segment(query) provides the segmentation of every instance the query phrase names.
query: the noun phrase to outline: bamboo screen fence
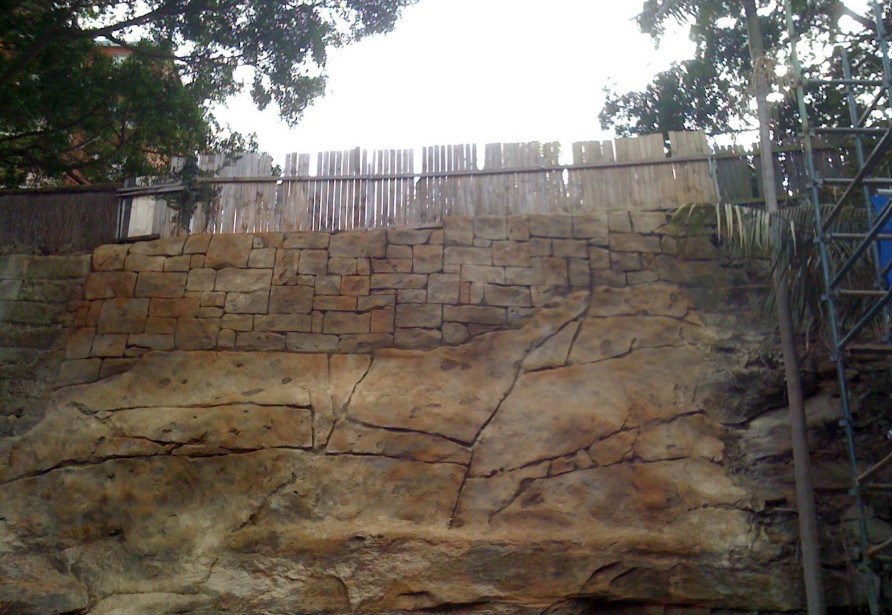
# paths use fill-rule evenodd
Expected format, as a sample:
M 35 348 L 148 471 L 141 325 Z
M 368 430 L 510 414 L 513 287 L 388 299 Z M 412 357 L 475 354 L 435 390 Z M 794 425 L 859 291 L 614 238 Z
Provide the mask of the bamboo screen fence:
M 208 212 L 198 211 L 192 221 L 191 231 L 216 233 L 311 230 L 340 230 L 433 224 L 447 215 L 497 215 L 672 208 L 688 203 L 713 202 L 759 203 L 763 195 L 758 155 L 742 147 L 710 149 L 703 132 L 670 132 L 668 154 L 662 134 L 604 141 L 586 141 L 572 144 L 572 163 L 560 164 L 560 146 L 556 143 L 524 143 L 486 144 L 482 149 L 470 144 L 391 150 L 357 149 L 317 153 L 314 161 L 309 154 L 289 154 L 281 175 L 273 177 L 271 157 L 249 153 L 233 161 L 217 156 L 203 156 L 199 164 L 212 176 L 204 179 L 218 186 L 219 194 Z M 151 234 L 167 236 L 183 232 L 173 223 L 173 211 L 151 193 L 175 191 L 176 185 L 148 188 L 145 196 L 133 196 L 127 208 L 128 236 Z M 775 158 L 781 199 L 804 191 L 807 186 L 803 154 L 794 144 L 783 144 Z M 847 154 L 836 145 L 821 148 L 823 173 L 837 176 Z

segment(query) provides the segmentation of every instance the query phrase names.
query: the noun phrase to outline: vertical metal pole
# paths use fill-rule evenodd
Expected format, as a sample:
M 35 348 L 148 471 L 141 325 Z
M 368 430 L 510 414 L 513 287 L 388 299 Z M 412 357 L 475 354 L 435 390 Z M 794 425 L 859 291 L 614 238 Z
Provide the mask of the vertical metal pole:
M 839 344 L 840 332 L 831 285 L 832 277 L 827 246 L 827 236 L 823 230 L 823 216 L 813 156 L 809 123 L 804 94 L 802 72 L 797 49 L 797 38 L 793 22 L 793 13 L 790 0 L 784 0 L 787 30 L 791 46 L 791 60 L 793 67 L 801 126 L 806 165 L 811 179 L 810 193 L 815 213 L 815 240 L 820 253 L 822 274 L 826 294 L 824 299 L 828 306 L 828 317 L 834 354 L 832 358 L 835 364 L 840 391 L 840 399 L 843 418 L 841 422 L 845 429 L 847 448 L 850 465 L 852 492 L 858 513 L 859 540 L 861 549 L 861 558 L 859 564 L 864 577 L 870 615 L 880 615 L 872 571 L 870 567 L 867 550 L 869 545 L 866 521 L 866 512 L 862 493 L 858 478 L 858 470 L 852 419 L 843 354 Z

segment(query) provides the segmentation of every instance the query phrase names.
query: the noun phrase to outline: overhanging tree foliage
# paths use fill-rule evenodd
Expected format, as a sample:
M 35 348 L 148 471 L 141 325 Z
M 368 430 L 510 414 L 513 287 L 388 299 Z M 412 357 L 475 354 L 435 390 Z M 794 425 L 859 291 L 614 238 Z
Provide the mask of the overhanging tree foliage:
M 672 20 L 690 24 L 690 35 L 695 45 L 694 58 L 671 65 L 670 69 L 658 74 L 642 91 L 620 92 L 606 91 L 606 102 L 599 116 L 602 126 L 625 136 L 681 130 L 701 130 L 711 135 L 756 129 L 756 116 L 746 102 L 751 99 L 753 66 L 748 47 L 746 19 L 739 0 L 712 0 L 705 2 L 646 0 L 637 19 L 640 29 L 658 40 Z M 838 62 L 827 62 L 828 44 L 840 29 L 842 17 L 850 17 L 848 24 L 854 31 L 847 31 L 844 38 L 857 75 L 878 75 L 881 70 L 872 35 L 874 24 L 871 20 L 851 9 L 844 0 L 795 0 L 793 8 L 797 17 L 795 27 L 802 41 L 806 73 L 828 77 L 842 77 Z M 759 23 L 765 43 L 766 59 L 769 63 L 784 62 L 789 48 L 780 2 L 768 2 L 760 12 Z M 840 125 L 847 120 L 839 89 L 816 91 L 814 111 L 816 119 L 827 125 Z M 799 128 L 794 101 L 789 98 L 773 108 L 775 119 L 773 128 L 777 135 L 796 135 Z M 886 21 L 892 25 L 892 4 L 885 3 Z
M 28 178 L 106 180 L 159 167 L 172 155 L 189 153 L 208 146 L 220 131 L 209 111 L 210 106 L 246 88 L 260 109 L 276 102 L 285 121 L 295 124 L 311 100 L 324 93 L 326 50 L 392 28 L 402 8 L 416 0 L 64 0 L 6 0 L 0 4 L 0 185 L 16 185 Z M 240 67 L 252 68 L 251 84 L 243 84 L 235 72 Z

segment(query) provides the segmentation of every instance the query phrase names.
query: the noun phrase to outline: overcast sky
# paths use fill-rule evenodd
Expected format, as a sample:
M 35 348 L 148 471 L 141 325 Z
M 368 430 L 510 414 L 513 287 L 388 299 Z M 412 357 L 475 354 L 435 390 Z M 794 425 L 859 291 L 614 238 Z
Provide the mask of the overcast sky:
M 644 86 L 655 73 L 694 53 L 685 28 L 666 36 L 658 50 L 650 38 L 639 33 L 633 19 L 643 3 L 638 0 L 422 0 L 405 10 L 394 31 L 330 52 L 328 93 L 309 108 L 300 124 L 292 129 L 279 120 L 275 107 L 259 113 L 247 97 L 232 100 L 218 115 L 236 131 L 257 133 L 261 147 L 283 165 L 286 152 L 304 153 L 356 147 L 395 148 L 442 144 L 558 140 L 562 143 L 613 136 L 609 131 L 601 131 L 597 117 L 603 102 L 602 90 L 606 85 L 625 91 Z

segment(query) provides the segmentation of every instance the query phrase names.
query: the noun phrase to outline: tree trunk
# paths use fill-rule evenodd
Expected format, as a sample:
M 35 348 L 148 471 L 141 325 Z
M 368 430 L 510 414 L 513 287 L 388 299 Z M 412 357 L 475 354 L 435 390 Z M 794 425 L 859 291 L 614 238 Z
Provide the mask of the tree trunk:
M 824 615 L 826 610 L 824 595 L 813 487 L 811 482 L 807 429 L 798 356 L 789 293 L 781 279 L 781 272 L 775 271 L 774 284 L 789 406 L 800 538 L 808 615 Z M 763 63 L 764 45 L 756 11 L 755 0 L 741 0 L 746 17 L 756 96 L 760 143 L 761 163 L 766 208 L 769 213 L 778 213 L 778 208 L 770 129 L 770 118 L 767 99 L 768 89 L 768 80 Z

